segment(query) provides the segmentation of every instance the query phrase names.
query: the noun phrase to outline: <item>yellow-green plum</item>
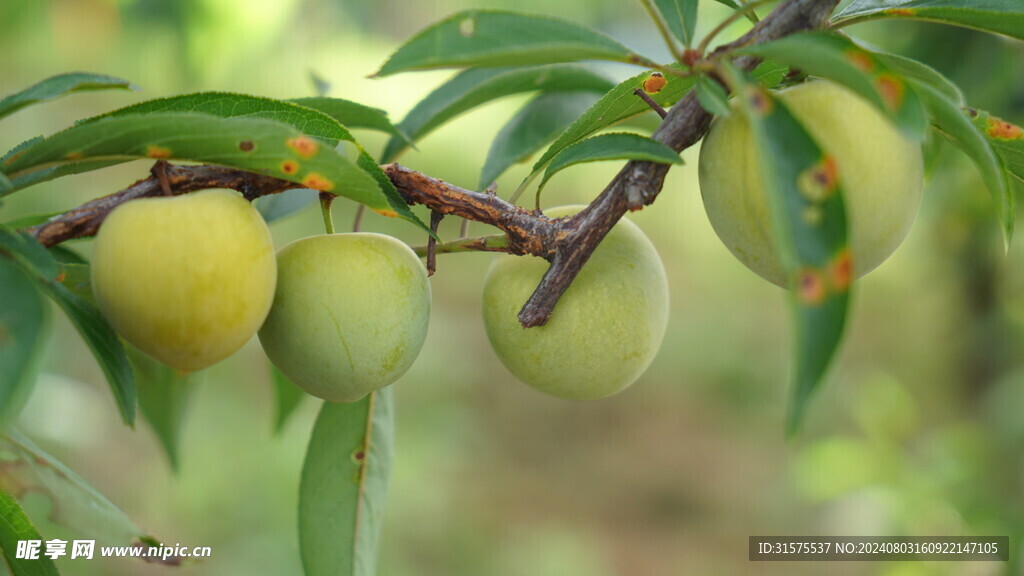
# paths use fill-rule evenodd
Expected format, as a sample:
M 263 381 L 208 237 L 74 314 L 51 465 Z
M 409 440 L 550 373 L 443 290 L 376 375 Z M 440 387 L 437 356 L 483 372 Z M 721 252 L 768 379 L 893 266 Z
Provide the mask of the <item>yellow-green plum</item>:
M 655 247 L 637 226 L 623 218 L 607 235 L 558 302 L 550 319 L 544 326 L 523 329 L 516 315 L 537 286 L 549 265 L 540 258 L 505 255 L 493 262 L 485 279 L 483 295 L 483 318 L 490 343 L 504 365 L 521 381 L 548 394 L 569 399 L 596 399 L 612 395 L 628 387 L 642 375 L 658 351 L 665 332 L 669 302 L 666 275 Z M 573 214 L 582 208 L 574 206 L 548 210 L 547 215 L 555 217 Z
M 278 252 L 278 286 L 271 311 L 259 333 L 261 343 L 270 360 L 295 384 L 312 395 L 334 402 L 353 402 L 378 389 L 394 382 L 408 370 L 422 348 L 428 328 L 431 293 L 424 266 L 414 252 L 406 245 L 392 237 L 373 233 L 322 235 L 300 239 L 285 246 Z
M 907 235 L 920 207 L 923 183 L 923 162 L 919 144 L 905 136 L 880 112 L 860 96 L 837 84 L 826 81 L 812 81 L 776 93 L 819 145 L 835 159 L 847 215 L 854 277 L 859 277 L 874 269 L 892 254 Z M 702 145 L 699 163 L 699 181 L 706 212 L 717 235 L 740 261 L 762 277 L 780 286 L 786 285 L 784 272 L 773 247 L 769 208 L 765 194 L 759 160 L 749 125 L 739 111 L 714 122 Z
M 187 372 L 203 369 L 232 354 L 250 340 L 263 322 L 271 306 L 276 283 L 275 251 L 269 229 L 256 209 L 235 191 L 211 190 L 181 196 L 139 199 L 124 203 L 113 210 L 104 221 L 94 243 L 91 278 L 97 305 L 114 328 L 131 344 L 169 366 Z

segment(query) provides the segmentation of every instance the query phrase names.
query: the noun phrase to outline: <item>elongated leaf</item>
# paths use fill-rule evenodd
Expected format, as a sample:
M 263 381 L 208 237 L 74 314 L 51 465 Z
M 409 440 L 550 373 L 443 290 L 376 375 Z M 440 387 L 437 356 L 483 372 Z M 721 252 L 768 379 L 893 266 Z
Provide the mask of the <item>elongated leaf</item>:
M 62 96 L 76 92 L 110 89 L 124 89 L 137 90 L 138 88 L 126 80 L 105 75 L 76 72 L 53 76 L 22 91 L 8 96 L 0 100 L 0 118 L 7 116 L 22 108 L 41 102 L 58 98 Z
M 698 0 L 654 0 L 655 5 L 661 13 L 673 34 L 688 48 L 692 45 L 697 19 Z
M 746 48 L 740 51 L 757 55 L 798 68 L 809 74 L 829 79 L 844 85 L 863 97 L 892 119 L 907 135 L 918 140 L 923 140 L 927 124 L 927 118 L 916 92 L 900 75 L 891 70 L 876 56 L 842 37 L 822 31 L 814 31 L 792 35 L 767 43 Z
M 14 576 L 58 576 L 59 573 L 52 559 L 45 555 L 45 545 L 42 537 L 16 500 L 6 492 L 0 489 L 0 547 L 7 565 Z M 23 541 L 36 541 L 40 543 L 34 558 L 18 558 L 18 544 Z
M 539 188 L 543 189 L 548 180 L 558 172 L 575 164 L 612 160 L 641 160 L 669 164 L 682 164 L 683 162 L 678 153 L 663 143 L 641 135 L 630 133 L 610 133 L 599 135 L 577 143 L 560 152 L 548 165 Z
M 918 84 L 923 84 L 930 87 L 958 105 L 963 105 L 964 97 L 959 87 L 936 70 L 916 60 L 894 54 L 873 52 L 874 56 L 877 58 L 891 70 Z
M 727 116 L 731 113 L 731 109 L 728 103 L 728 96 L 723 87 L 713 80 L 703 75 L 698 78 L 695 86 L 697 99 L 705 111 L 717 116 Z
M 993 148 L 992 143 L 987 139 L 983 128 L 973 123 L 970 118 L 956 102 L 949 99 L 942 93 L 926 85 L 920 84 L 916 86 L 927 107 L 931 121 L 936 130 L 968 156 L 974 163 L 994 200 L 998 218 L 1006 246 L 1012 237 L 1014 225 L 1014 199 L 1008 176 L 1002 161 Z
M 542 67 L 520 68 L 474 68 L 459 73 L 436 89 L 413 108 L 398 126 L 416 142 L 447 121 L 478 106 L 502 97 L 525 92 L 570 91 L 604 92 L 612 88 L 613 84 L 602 76 L 579 65 L 555 65 Z M 382 158 L 384 162 L 391 162 L 410 145 L 405 139 L 393 137 L 386 146 Z
M 510 167 L 527 159 L 552 140 L 594 103 L 596 96 L 585 93 L 567 93 L 555 92 L 541 94 L 523 106 L 499 132 L 492 142 L 486 161 L 481 173 L 479 188 L 485 189 Z
M 275 392 L 275 422 L 274 426 L 275 432 L 280 433 L 283 429 L 289 418 L 307 395 L 287 378 L 274 366 L 268 363 L 271 374 L 271 379 Z
M 470 10 L 457 13 L 423 30 L 400 47 L 382 66 L 375 76 L 384 76 L 404 71 L 454 67 L 487 66 L 518 66 L 570 62 L 582 60 L 606 60 L 635 63 L 640 57 L 610 37 L 572 22 L 546 16 L 530 15 L 500 11 Z
M 567 147 L 601 130 L 643 113 L 653 113 L 649 106 L 633 93 L 635 89 L 642 88 L 644 82 L 652 73 L 645 72 L 624 81 L 603 96 L 559 136 L 555 141 L 535 163 L 531 174 L 520 188 L 522 189 L 550 162 L 552 158 Z M 652 98 L 663 106 L 670 106 L 678 102 L 695 83 L 694 77 L 683 78 L 673 75 L 666 75 L 666 84 L 657 94 L 652 94 Z M 754 75 L 759 81 L 768 86 L 773 86 L 781 81 L 786 72 L 786 67 L 770 62 L 765 62 L 754 71 Z M 676 63 L 669 66 L 682 70 L 681 66 Z
M 351 129 L 358 128 L 370 129 L 408 140 L 408 137 L 391 122 L 386 111 L 340 98 L 320 97 L 295 98 L 289 101 L 296 104 L 325 113 L 333 118 L 346 127 Z
M 966 112 L 974 124 L 993 147 L 996 152 L 1003 161 L 1009 174 L 1024 183 L 1024 128 L 994 116 L 985 111 L 969 108 Z
M 801 422 L 811 395 L 817 389 L 838 346 L 845 326 L 853 267 L 848 244 L 847 219 L 843 201 L 842 175 L 836 173 L 834 160 L 825 154 L 785 106 L 767 91 L 747 82 L 741 73 L 730 67 L 729 75 L 741 109 L 748 120 L 758 153 L 771 217 L 773 238 L 790 286 L 789 297 L 795 328 L 796 357 L 787 429 L 790 434 L 795 433 Z
M 1017 0 L 855 0 L 839 10 L 832 19 L 836 25 L 845 25 L 882 18 L 906 18 L 933 21 L 998 33 L 1019 39 L 1024 39 L 1024 4 Z
M 0 257 L 0 297 L 3 303 L 0 307 L 0 423 L 8 422 L 19 413 L 33 386 L 35 366 L 41 345 L 45 339 L 47 312 L 44 302 L 35 284 L 26 274 L 21 267 L 4 257 Z
M 168 458 L 172 470 L 176 472 L 179 468 L 181 431 L 195 390 L 195 380 L 201 376 L 196 373 L 188 374 L 180 373 L 155 360 L 133 347 L 126 346 L 137 381 L 139 407 L 143 416 L 155 433 Z
M 0 196 L 6 195 L 14 190 L 14 185 L 6 175 L 0 172 Z
M 51 253 L 36 240 L 27 233 L 13 231 L 4 226 L 0 226 L 0 255 L 5 255 L 17 263 L 32 276 L 46 282 L 55 281 L 59 272 L 57 263 Z
M 131 546 L 153 541 L 152 537 L 140 528 L 124 513 L 86 481 L 18 432 L 9 428 L 0 435 L 0 453 L 4 458 L 5 466 L 0 469 L 0 484 L 19 497 L 28 493 L 43 494 L 52 501 L 51 518 L 54 522 L 69 529 L 85 538 L 93 539 L 102 544 L 114 546 Z
M 306 576 L 375 576 L 379 533 L 387 494 L 393 449 L 392 389 L 384 388 L 357 402 L 349 404 L 325 402 L 315 423 L 302 473 L 299 506 L 299 532 L 301 556 Z

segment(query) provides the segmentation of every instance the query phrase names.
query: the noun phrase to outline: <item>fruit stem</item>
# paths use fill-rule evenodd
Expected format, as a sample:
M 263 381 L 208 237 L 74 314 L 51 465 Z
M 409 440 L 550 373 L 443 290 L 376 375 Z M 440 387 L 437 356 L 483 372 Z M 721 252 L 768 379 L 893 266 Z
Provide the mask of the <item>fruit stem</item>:
M 507 236 L 504 234 L 494 234 L 471 238 L 462 238 L 449 242 L 436 244 L 434 249 L 436 254 L 448 253 L 471 252 L 485 251 L 490 252 L 508 252 L 509 245 Z M 427 256 L 429 248 L 428 244 L 427 245 L 411 247 L 417 255 L 421 257 Z
M 333 194 L 321 192 L 319 196 L 322 214 L 326 233 L 329 234 L 334 234 L 335 230 L 331 210 L 332 204 L 335 197 Z

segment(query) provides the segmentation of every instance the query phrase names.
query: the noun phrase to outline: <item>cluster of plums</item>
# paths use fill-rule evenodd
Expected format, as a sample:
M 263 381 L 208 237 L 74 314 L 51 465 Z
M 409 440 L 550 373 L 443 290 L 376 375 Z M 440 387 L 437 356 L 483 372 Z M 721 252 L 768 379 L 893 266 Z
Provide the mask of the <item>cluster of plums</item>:
M 236 351 L 256 333 L 268 357 L 290 380 L 310 394 L 330 401 L 351 402 L 395 381 L 411 367 L 427 335 L 431 293 L 423 263 L 409 247 L 390 236 L 368 233 L 320 235 L 297 240 L 275 252 L 270 233 L 259 213 L 236 192 L 216 190 L 181 196 L 130 201 L 111 211 L 96 238 L 91 281 L 99 307 L 116 330 L 132 345 L 179 371 L 195 371 L 214 364 Z M 517 319 L 518 311 L 537 286 L 548 265 L 540 259 L 505 255 L 495 260 L 484 282 L 483 318 L 491 345 L 505 366 L 520 380 L 554 396 L 576 399 L 604 398 L 627 387 L 643 373 L 660 346 L 667 322 L 668 290 L 664 268 L 653 245 L 636 225 L 623 218 L 605 238 L 562 298 L 546 326 L 523 330 Z M 905 236 L 917 212 L 922 186 L 920 149 L 868 103 L 837 85 L 819 81 L 784 90 L 779 96 L 837 163 L 849 217 L 854 273 L 861 276 L 887 258 Z M 747 123 L 738 112 L 715 122 L 703 145 L 700 162 L 701 187 L 707 213 L 719 237 L 742 262 L 765 278 L 781 285 L 785 280 L 772 246 L 768 211 L 756 153 Z M 579 208 L 548 210 L 548 216 L 564 216 Z

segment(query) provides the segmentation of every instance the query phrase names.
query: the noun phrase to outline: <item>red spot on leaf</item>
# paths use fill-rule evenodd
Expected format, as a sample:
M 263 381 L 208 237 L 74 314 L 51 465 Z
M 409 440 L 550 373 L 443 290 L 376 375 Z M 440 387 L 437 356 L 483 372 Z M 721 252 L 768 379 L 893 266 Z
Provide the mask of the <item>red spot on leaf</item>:
M 989 137 L 996 139 L 1010 140 L 1015 139 L 1020 139 L 1024 138 L 1024 130 L 1020 127 L 996 117 L 990 117 L 987 121 L 987 127 L 986 131 Z
M 294 175 L 298 172 L 299 168 L 299 163 L 293 160 L 286 160 L 282 162 L 281 167 L 282 172 L 288 175 Z
M 828 275 L 830 283 L 834 290 L 838 292 L 846 291 L 849 287 L 853 280 L 853 259 L 852 254 L 848 248 L 839 252 L 828 264 Z
M 285 143 L 296 152 L 300 157 L 308 159 L 314 156 L 318 151 L 319 145 L 312 139 L 304 135 L 289 139 Z
M 825 154 L 819 162 L 802 172 L 798 178 L 797 185 L 801 194 L 811 202 L 819 203 L 824 201 L 834 194 L 838 187 L 839 177 L 838 165 L 833 155 Z
M 643 90 L 650 94 L 655 94 L 661 91 L 667 83 L 667 81 L 661 73 L 655 72 L 650 75 L 643 83 Z
M 319 173 L 311 172 L 302 180 L 302 184 L 308 188 L 328 192 L 334 188 L 334 183 Z
M 898 110 L 902 104 L 905 92 L 905 84 L 901 79 L 894 75 L 889 73 L 883 73 L 876 77 L 875 84 L 877 90 L 881 97 L 886 108 L 891 111 Z
M 805 268 L 799 272 L 797 280 L 797 295 L 799 300 L 805 305 L 817 305 L 822 303 L 827 297 L 827 289 L 823 278 L 820 272 L 813 268 Z
M 846 57 L 854 66 L 863 72 L 871 72 L 875 67 L 874 59 L 867 53 L 857 48 L 851 48 L 846 51 Z
M 172 153 L 170 149 L 163 147 L 155 145 L 148 145 L 146 149 L 146 156 L 150 158 L 159 159 L 165 159 L 170 158 Z
M 239 142 L 239 149 L 244 152 L 249 152 L 255 149 L 255 144 L 251 141 L 247 140 Z

